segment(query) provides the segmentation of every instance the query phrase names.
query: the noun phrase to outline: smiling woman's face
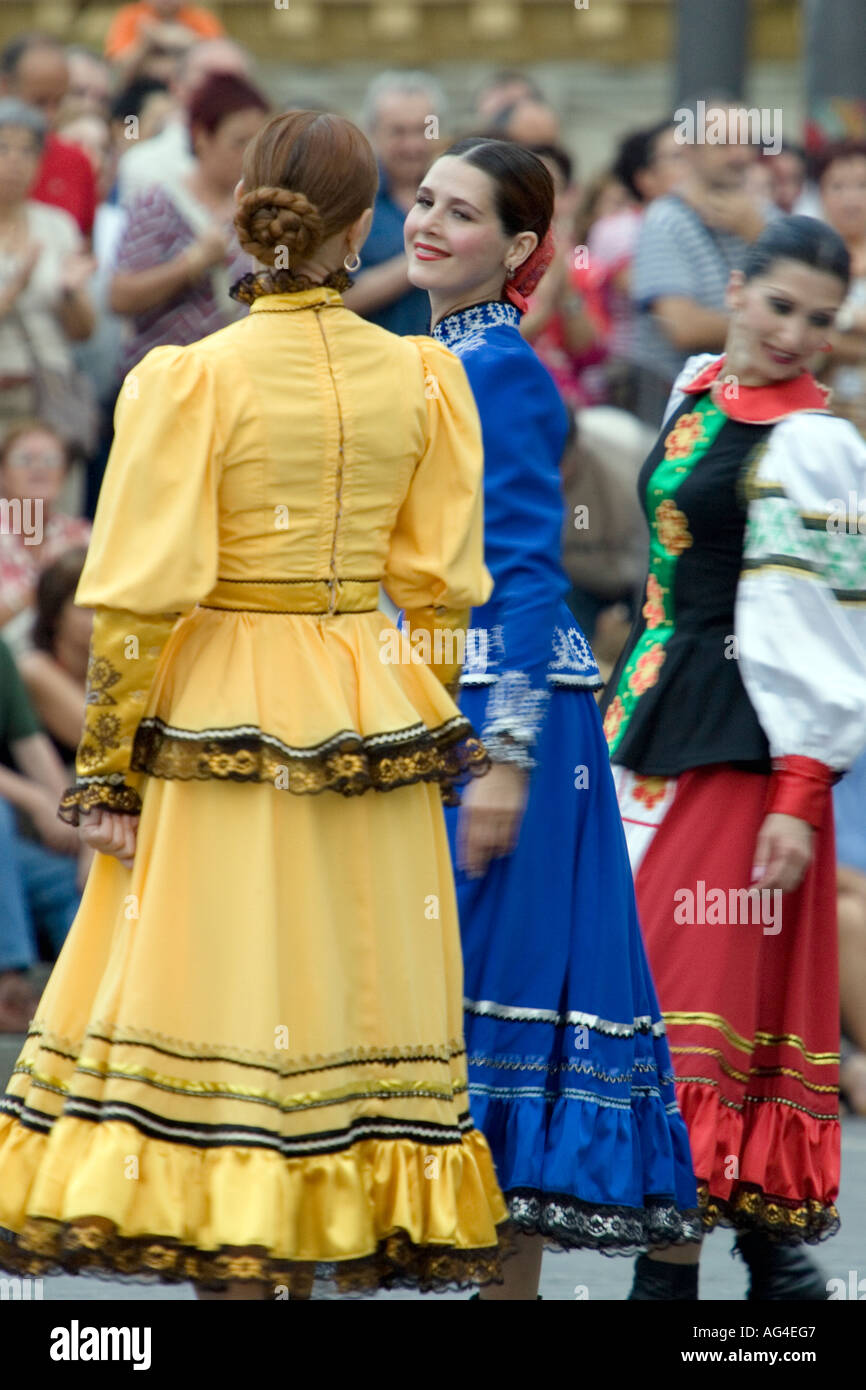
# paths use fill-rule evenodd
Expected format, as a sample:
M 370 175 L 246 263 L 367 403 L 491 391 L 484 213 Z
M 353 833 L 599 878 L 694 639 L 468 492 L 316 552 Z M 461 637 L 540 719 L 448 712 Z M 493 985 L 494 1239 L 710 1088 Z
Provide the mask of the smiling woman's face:
M 420 288 L 458 298 L 498 280 L 495 293 L 500 292 L 506 276 L 505 261 L 514 239 L 503 232 L 494 204 L 495 185 L 486 173 L 459 157 L 445 155 L 436 161 L 425 176 L 404 225 L 404 238 L 410 283 Z
M 823 348 L 845 296 L 845 287 L 837 276 L 788 258 L 778 258 L 761 274 L 746 282 L 735 271 L 728 294 L 729 307 L 733 310 L 729 337 L 737 359 L 768 382 L 790 379 L 800 374 Z

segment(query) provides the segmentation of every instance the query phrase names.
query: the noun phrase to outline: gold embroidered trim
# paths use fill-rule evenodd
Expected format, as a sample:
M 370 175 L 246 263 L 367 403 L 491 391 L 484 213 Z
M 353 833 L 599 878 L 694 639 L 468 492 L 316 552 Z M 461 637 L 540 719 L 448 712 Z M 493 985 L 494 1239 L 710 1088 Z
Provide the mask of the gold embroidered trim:
M 801 1037 L 793 1034 L 775 1035 L 762 1031 L 757 1032 L 753 1041 L 748 1040 L 737 1033 L 723 1016 L 714 1013 L 692 1012 L 665 1012 L 662 1017 L 667 1025 L 704 1025 L 718 1029 L 739 1050 L 751 1053 L 759 1046 L 770 1046 L 789 1045 L 797 1048 L 808 1062 L 818 1065 L 828 1065 L 839 1064 L 839 1053 L 812 1053 L 807 1050 Z
M 65 823 L 77 826 L 80 820 L 80 815 L 96 809 L 123 814 L 138 815 L 141 810 L 141 800 L 138 792 L 125 784 L 121 774 L 115 774 L 117 780 L 110 779 L 91 782 L 83 782 L 65 791 L 59 804 L 58 815 Z M 78 752 L 80 757 L 85 746 L 84 742 Z
M 727 1200 L 711 1194 L 707 1181 L 698 1181 L 698 1196 L 705 1228 L 711 1230 L 718 1226 L 761 1231 L 788 1243 L 815 1242 L 831 1237 L 840 1228 L 839 1211 L 833 1203 L 823 1203 L 815 1199 L 790 1200 L 766 1194 L 758 1187 L 738 1186 Z
M 776 1104 L 797 1110 L 819 1121 L 839 1123 L 838 1108 L 835 1113 L 817 1112 L 786 1097 L 778 1096 L 756 1095 L 747 1093 L 738 1101 L 728 1100 L 719 1095 L 719 1102 L 740 1113 L 749 1104 Z M 717 1079 L 707 1077 L 676 1074 L 677 1085 L 691 1084 L 708 1086 L 715 1090 L 719 1091 L 719 1083 Z M 828 1088 L 834 1095 L 838 1096 L 838 1087 Z
M 308 1297 L 317 1271 L 313 1263 L 263 1254 L 260 1247 L 239 1248 L 223 1246 L 216 1250 L 203 1250 L 153 1234 L 135 1238 L 120 1235 L 114 1222 L 90 1216 L 67 1224 L 43 1218 L 29 1218 L 12 1242 L 0 1244 L 0 1267 L 30 1277 L 60 1272 L 105 1274 L 150 1282 L 176 1283 L 190 1281 L 203 1288 L 218 1286 L 228 1281 L 260 1282 L 274 1298 Z M 405 1232 L 397 1231 L 381 1239 L 372 1254 L 325 1266 L 321 1273 L 335 1282 L 340 1293 L 362 1292 L 379 1288 L 415 1287 L 422 1293 L 502 1281 L 502 1261 L 514 1248 L 514 1230 L 509 1220 L 496 1227 L 497 1245 L 467 1250 L 453 1245 L 414 1245 Z
M 381 1078 L 368 1082 L 354 1080 L 331 1090 L 311 1090 L 284 1097 L 264 1089 L 251 1089 L 220 1081 L 191 1081 L 162 1073 L 146 1067 L 114 1062 L 109 1066 L 92 1057 L 82 1057 L 76 1065 L 73 1076 L 68 1083 L 38 1070 L 33 1062 L 19 1062 L 14 1071 L 29 1077 L 34 1086 L 68 1096 L 73 1080 L 83 1073 L 103 1081 L 120 1081 L 147 1085 L 166 1092 L 198 1098 L 213 1098 L 262 1104 L 286 1114 L 366 1099 L 429 1099 L 450 1102 L 469 1089 L 465 1083 L 439 1084 L 425 1080 L 414 1081 L 402 1078 Z
M 721 1070 L 732 1079 L 745 1083 L 754 1078 L 781 1076 L 788 1076 L 794 1078 L 807 1089 L 815 1092 L 838 1093 L 838 1087 L 832 1084 L 824 1085 L 807 1080 L 803 1072 L 793 1068 L 781 1067 L 753 1067 L 748 1074 L 738 1070 L 728 1063 L 719 1049 L 701 1046 L 670 1046 L 671 1054 L 698 1054 L 711 1056 L 717 1060 Z
M 94 1020 L 83 1039 L 73 1039 L 48 1031 L 37 1018 L 31 1023 L 25 1047 L 32 1042 L 35 1048 L 58 1054 L 75 1063 L 87 1044 L 98 1043 L 120 1047 L 140 1047 L 165 1053 L 186 1061 L 202 1061 L 240 1065 L 271 1072 L 282 1078 L 380 1061 L 386 1063 L 421 1060 L 448 1063 L 465 1054 L 462 1037 L 443 1042 L 391 1047 L 354 1047 L 335 1054 L 300 1054 L 289 1059 L 274 1051 L 269 1053 L 233 1047 L 224 1043 L 199 1043 L 144 1029 L 132 1030 Z
M 160 778 L 186 780 L 216 779 L 265 782 L 295 794 L 314 795 L 327 790 L 350 796 L 373 790 L 385 792 L 422 781 L 440 781 L 452 795 L 452 782 L 460 777 L 482 775 L 491 765 L 485 748 L 464 716 L 456 716 L 433 730 L 421 725 L 387 734 L 365 737 L 347 730 L 312 748 L 291 747 L 255 728 L 239 732 L 228 729 L 202 733 L 172 729 L 157 718 L 143 720 L 136 735 L 132 768 Z

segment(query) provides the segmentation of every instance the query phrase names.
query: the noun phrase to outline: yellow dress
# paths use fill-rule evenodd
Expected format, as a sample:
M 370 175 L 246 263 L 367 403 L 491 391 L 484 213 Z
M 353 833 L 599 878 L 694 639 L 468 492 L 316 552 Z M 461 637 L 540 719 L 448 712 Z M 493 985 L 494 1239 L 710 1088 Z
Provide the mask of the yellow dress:
M 308 1287 L 313 1265 L 331 1265 L 344 1289 L 407 1283 L 426 1288 L 497 1278 L 506 1213 L 485 1139 L 470 1122 L 462 1025 L 462 959 L 441 792 L 456 776 L 484 770 L 487 756 L 443 684 L 459 672 L 449 639 L 492 588 L 483 563 L 480 424 L 462 365 L 430 338 L 400 339 L 350 313 L 334 289 L 259 297 L 245 319 L 191 346 L 155 348 L 128 377 L 118 399 L 115 437 L 77 602 L 95 609 L 85 731 L 63 817 L 97 806 L 141 813 L 133 868 L 97 854 L 74 924 L 42 998 L 0 1115 L 0 1266 L 28 1273 L 93 1268 L 167 1280 L 263 1280 L 274 1289 Z M 417 631 L 443 634 L 438 670 L 413 643 L 394 660 L 394 625 L 377 607 L 380 580 Z

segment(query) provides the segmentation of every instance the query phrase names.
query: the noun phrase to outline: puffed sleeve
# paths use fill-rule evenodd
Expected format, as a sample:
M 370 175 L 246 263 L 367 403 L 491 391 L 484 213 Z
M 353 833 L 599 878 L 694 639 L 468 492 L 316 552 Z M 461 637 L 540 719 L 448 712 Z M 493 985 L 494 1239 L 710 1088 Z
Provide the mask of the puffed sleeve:
M 866 745 L 866 536 L 858 528 L 857 498 L 863 498 L 866 481 L 866 445 L 850 422 L 817 413 L 801 413 L 777 425 L 745 478 L 748 507 L 743 566 L 736 597 L 735 626 L 742 679 L 769 742 L 774 769 L 767 809 L 795 815 L 819 827 L 830 801 L 829 788 Z
M 127 377 L 120 392 L 115 414 L 115 435 L 99 499 L 90 546 L 76 595 L 77 605 L 95 609 L 87 678 L 85 724 L 76 759 L 76 783 L 61 800 L 60 818 L 77 825 L 80 812 L 96 809 L 138 813 L 140 777 L 131 771 L 133 744 L 162 651 L 178 616 L 210 592 L 216 579 L 218 547 L 217 494 L 222 444 L 220 407 L 212 369 L 192 348 L 161 347 L 153 350 Z
M 384 586 L 393 603 L 405 610 L 404 621 L 410 632 L 423 634 L 415 649 L 429 652 L 431 668 L 452 692 L 459 678 L 470 609 L 487 601 L 493 585 L 484 563 L 483 481 L 483 445 L 478 413 L 466 375 L 457 357 L 437 341 L 420 337 L 409 339 L 417 345 L 426 410 L 426 445 L 395 523 L 385 569 Z
M 479 733 L 494 758 L 532 765 L 532 751 L 541 732 L 549 698 L 547 670 L 551 657 L 551 636 L 568 584 L 560 559 L 563 512 L 560 465 L 568 427 L 567 416 L 554 384 L 541 362 L 524 351 L 490 351 L 484 346 L 466 352 L 462 358 L 481 415 L 485 460 L 486 561 L 493 576 L 501 672 L 488 697 L 484 720 Z

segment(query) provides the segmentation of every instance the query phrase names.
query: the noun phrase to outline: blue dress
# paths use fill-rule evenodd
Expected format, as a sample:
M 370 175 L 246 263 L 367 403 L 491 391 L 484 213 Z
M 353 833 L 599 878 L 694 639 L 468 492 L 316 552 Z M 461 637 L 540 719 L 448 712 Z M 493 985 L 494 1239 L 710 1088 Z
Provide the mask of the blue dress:
M 496 583 L 491 601 L 474 612 L 461 686 L 460 705 L 492 753 L 530 769 L 529 796 L 515 851 L 493 860 L 482 878 L 469 879 L 455 868 L 465 967 L 465 1022 L 472 1115 L 491 1146 L 501 1186 L 517 1225 L 564 1248 L 590 1247 L 617 1253 L 701 1237 L 687 1132 L 676 1103 L 670 1053 L 639 930 L 631 870 L 594 691 L 603 685 L 591 649 L 563 600 L 568 584 L 560 563 L 563 510 L 558 471 L 569 421 L 552 379 L 519 331 L 519 310 L 499 301 L 458 311 L 437 323 L 433 335 L 461 357 L 479 409 L 485 450 L 485 559 Z M 448 811 L 449 834 L 454 855 L 458 811 Z

